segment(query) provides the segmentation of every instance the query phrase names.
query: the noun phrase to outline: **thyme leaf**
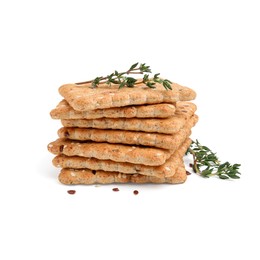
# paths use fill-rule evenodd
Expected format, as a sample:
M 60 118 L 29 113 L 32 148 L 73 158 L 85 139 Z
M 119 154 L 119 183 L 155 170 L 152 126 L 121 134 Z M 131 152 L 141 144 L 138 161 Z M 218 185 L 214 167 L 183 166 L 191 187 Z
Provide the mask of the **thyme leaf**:
M 156 83 L 160 84 L 167 90 L 172 90 L 171 84 L 172 82 L 171 81 L 167 79 L 163 79 L 159 77 L 160 73 L 156 73 L 153 77 L 149 77 L 149 74 L 152 73 L 150 66 L 146 65 L 146 63 L 141 63 L 137 62 L 132 65 L 128 70 L 123 72 L 119 72 L 116 70 L 112 73 L 107 76 L 105 76 L 97 77 L 92 80 L 81 82 L 75 83 L 78 85 L 86 84 L 87 83 L 91 83 L 91 86 L 94 88 L 98 87 L 101 84 L 106 84 L 110 86 L 112 85 L 110 84 L 119 84 L 119 89 L 125 87 L 133 88 L 137 85 L 141 84 L 145 84 L 147 87 L 152 88 L 156 88 Z M 130 76 L 127 76 L 131 74 L 144 74 L 143 78 L 140 81 Z
M 241 173 L 239 172 L 240 164 L 236 164 L 232 165 L 229 162 L 221 163 L 219 159 L 216 154 L 217 153 L 214 153 L 206 146 L 201 145 L 199 141 L 197 139 L 196 141 L 192 141 L 191 145 L 188 150 L 186 154 L 191 154 L 193 157 L 193 164 L 191 165 L 195 173 L 205 178 L 208 178 L 212 176 L 217 176 L 221 179 L 239 179 Z

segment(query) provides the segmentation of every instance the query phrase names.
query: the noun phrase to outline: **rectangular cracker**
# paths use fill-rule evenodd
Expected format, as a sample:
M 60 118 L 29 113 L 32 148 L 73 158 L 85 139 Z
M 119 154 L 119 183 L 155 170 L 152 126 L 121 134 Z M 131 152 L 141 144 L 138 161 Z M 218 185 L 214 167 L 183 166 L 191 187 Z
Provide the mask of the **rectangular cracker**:
M 150 133 L 133 131 L 119 130 L 97 129 L 82 128 L 72 127 L 64 127 L 58 130 L 58 136 L 61 138 L 67 138 L 73 140 L 79 140 L 83 141 L 90 140 L 96 142 L 121 143 L 121 144 L 138 145 L 149 146 L 166 149 L 173 149 L 181 144 L 188 135 L 190 135 L 191 129 L 198 121 L 198 117 L 199 116 L 195 115 L 188 119 L 185 125 L 176 134 L 168 135 L 170 134 Z
M 90 84 L 79 85 L 75 84 L 68 84 L 64 85 L 59 88 L 59 92 L 61 95 L 69 104 L 74 110 L 81 111 L 86 111 L 90 110 L 110 108 L 115 107 L 120 107 L 132 105 L 154 104 L 165 103 L 173 103 L 177 101 L 187 101 L 195 99 L 196 93 L 192 89 L 180 85 L 175 83 L 171 83 L 172 90 L 165 90 L 163 86 L 159 84 L 157 84 L 155 89 L 151 89 L 143 84 L 138 85 L 133 88 L 129 88 L 125 87 L 121 89 L 118 89 L 118 85 L 113 85 L 109 86 L 104 84 L 100 85 L 96 88 L 92 88 Z
M 164 164 L 167 159 L 171 156 L 172 152 L 168 150 L 157 148 L 146 147 L 138 146 L 133 146 L 118 144 L 101 143 L 89 142 L 82 142 L 65 139 L 57 139 L 56 141 L 52 142 L 48 145 L 48 150 L 55 155 L 62 154 L 69 156 L 73 156 L 92 157 L 102 160 L 110 160 L 120 162 L 127 162 L 135 164 L 140 164 L 156 166 Z
M 86 128 L 109 129 L 116 129 L 134 131 L 152 132 L 168 134 L 173 134 L 178 132 L 185 124 L 187 119 L 193 115 L 196 110 L 196 105 L 190 102 L 181 102 L 176 104 L 176 112 L 179 112 L 176 115 L 168 118 L 160 119 L 151 119 L 129 118 L 113 118 L 91 119 L 65 119 L 61 120 L 64 127 L 75 127 Z
M 175 105 L 169 104 L 164 103 L 162 104 L 131 106 L 116 108 L 99 109 L 86 111 L 76 111 L 70 106 L 66 100 L 62 100 L 57 106 L 57 107 L 50 112 L 51 117 L 54 119 L 88 119 L 111 118 L 166 118 L 174 115 L 175 111 Z
M 70 156 L 60 155 L 56 156 L 53 160 L 53 165 L 59 168 L 84 169 L 87 169 L 95 171 L 100 171 L 100 170 L 108 172 L 120 172 L 126 174 L 138 174 L 150 176 L 154 176 L 159 178 L 168 177 L 174 175 L 178 166 L 181 162 L 184 155 L 191 143 L 191 141 L 188 137 L 179 148 L 163 165 L 157 166 L 150 166 L 138 164 L 134 164 L 121 162 L 116 162 L 109 160 L 100 160 L 93 158 L 87 158 L 76 156 Z
M 148 176 L 137 174 L 126 174 L 114 172 L 97 171 L 94 173 L 90 170 L 86 169 L 82 170 L 70 169 L 62 169 L 58 177 L 60 182 L 67 185 L 86 184 L 101 184 L 124 183 L 130 183 L 128 182 L 137 183 L 152 183 L 163 184 L 161 183 L 178 184 L 186 182 L 187 176 L 186 171 L 184 165 L 180 165 L 177 170 L 174 176 L 160 178 L 152 176 Z

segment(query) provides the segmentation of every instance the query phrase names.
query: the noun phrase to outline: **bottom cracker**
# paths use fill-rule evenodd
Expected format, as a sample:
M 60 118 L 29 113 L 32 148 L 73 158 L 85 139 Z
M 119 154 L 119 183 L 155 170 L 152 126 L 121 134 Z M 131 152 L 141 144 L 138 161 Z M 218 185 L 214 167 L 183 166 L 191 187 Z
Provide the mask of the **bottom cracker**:
M 124 183 L 131 183 L 129 182 L 136 183 L 159 183 L 180 184 L 185 182 L 187 178 L 186 170 L 183 164 L 178 167 L 176 172 L 174 176 L 168 177 L 160 178 L 152 176 L 148 176 L 137 174 L 124 174 L 115 172 L 95 171 L 87 169 L 82 170 L 70 169 L 62 169 L 59 175 L 59 181 L 64 184 L 70 185 L 81 184 L 101 184 Z

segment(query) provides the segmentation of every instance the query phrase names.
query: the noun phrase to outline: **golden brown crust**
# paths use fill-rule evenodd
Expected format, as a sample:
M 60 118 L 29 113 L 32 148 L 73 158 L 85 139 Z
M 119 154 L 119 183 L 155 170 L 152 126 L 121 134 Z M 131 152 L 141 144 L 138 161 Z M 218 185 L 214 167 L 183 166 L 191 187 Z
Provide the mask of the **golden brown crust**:
M 175 112 L 175 106 L 172 104 L 158 104 L 150 105 L 130 106 L 115 108 L 100 109 L 85 111 L 76 111 L 68 104 L 66 100 L 62 100 L 57 106 L 57 107 L 50 112 L 51 117 L 54 119 L 88 119 L 111 118 L 166 118 L 172 116 Z
M 102 85 L 96 88 L 91 88 L 90 84 L 80 85 L 72 84 L 68 84 L 64 85 L 59 88 L 59 92 L 70 105 L 75 110 L 79 111 L 83 111 L 116 107 L 120 107 L 132 105 L 152 104 L 165 103 L 173 103 L 177 101 L 187 101 L 192 100 L 196 97 L 196 93 L 191 89 L 180 85 L 175 83 L 171 83 L 172 91 L 166 91 L 162 85 L 157 84 L 155 89 L 149 88 L 143 85 L 139 85 L 133 88 L 126 88 L 118 89 L 118 85 L 114 85 L 110 86 Z

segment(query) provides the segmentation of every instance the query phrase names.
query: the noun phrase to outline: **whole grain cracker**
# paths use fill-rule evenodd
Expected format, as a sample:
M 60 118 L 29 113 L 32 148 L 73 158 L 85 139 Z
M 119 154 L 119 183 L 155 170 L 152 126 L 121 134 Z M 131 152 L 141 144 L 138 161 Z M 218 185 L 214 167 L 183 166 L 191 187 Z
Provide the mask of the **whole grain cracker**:
M 57 139 L 56 141 L 52 142 L 48 145 L 48 150 L 52 153 L 57 155 L 62 154 L 69 156 L 73 156 L 92 157 L 102 160 L 110 160 L 120 162 L 127 162 L 137 164 L 151 165 L 153 166 L 157 165 L 161 165 L 171 156 L 172 152 L 169 150 L 151 147 L 133 146 L 118 144 L 101 143 L 89 142 L 82 142 L 65 139 Z
M 115 108 L 100 109 L 85 111 L 76 111 L 70 106 L 66 100 L 62 100 L 57 106 L 57 107 L 50 112 L 51 117 L 54 119 L 87 119 L 110 118 L 166 118 L 174 115 L 175 111 L 175 106 L 172 104 L 156 104 L 148 105 L 130 106 Z
M 68 127 L 93 128 L 100 129 L 116 129 L 134 131 L 152 132 L 156 133 L 173 134 L 178 132 L 185 124 L 188 118 L 192 116 L 196 110 L 196 105 L 190 102 L 178 102 L 176 106 L 176 113 L 178 110 L 178 114 L 168 118 L 160 119 L 155 119 L 125 118 L 113 118 L 91 119 L 65 119 L 61 120 L 63 126 Z M 185 108 L 182 106 L 185 105 Z
M 181 144 L 188 135 L 190 135 L 191 129 L 198 121 L 198 116 L 194 115 L 189 119 L 187 119 L 186 124 L 175 134 L 170 135 L 170 134 L 151 133 L 143 132 L 132 131 L 120 130 L 98 129 L 94 129 L 73 127 L 64 127 L 58 130 L 58 134 L 60 138 L 67 138 L 73 140 L 78 140 L 83 141 L 90 140 L 96 142 L 100 142 L 117 143 L 135 145 L 151 146 L 166 149 L 171 149 L 173 150 Z
M 188 137 L 176 151 L 163 165 L 157 166 L 150 166 L 138 164 L 134 164 L 121 162 L 116 162 L 109 160 L 100 160 L 93 158 L 87 158 L 76 156 L 71 156 L 59 155 L 54 158 L 53 161 L 54 166 L 61 168 L 83 169 L 86 168 L 90 170 L 96 170 L 94 171 L 102 170 L 108 172 L 119 172 L 127 174 L 139 174 L 143 175 L 159 177 L 160 178 L 164 177 L 168 177 L 174 175 L 178 166 L 181 162 L 184 155 L 191 143 L 191 141 Z
M 81 170 L 71 169 L 62 169 L 60 173 L 58 178 L 61 183 L 69 185 L 86 184 L 102 184 L 123 183 L 127 183 L 131 182 L 136 183 L 162 183 L 177 184 L 184 183 L 187 178 L 185 167 L 181 164 L 177 169 L 177 170 L 174 176 L 160 178 L 152 176 L 148 176 L 137 174 L 126 174 L 114 172 L 97 171 L 93 171 L 86 169 Z
M 100 85 L 96 88 L 92 88 L 90 84 L 80 85 L 72 84 L 68 84 L 64 85 L 59 88 L 59 92 L 63 98 L 67 101 L 74 110 L 81 111 L 86 111 L 90 110 L 110 108 L 115 107 L 120 107 L 132 105 L 152 104 L 165 103 L 173 103 L 177 101 L 187 101 L 195 99 L 196 93 L 191 89 L 187 87 L 182 86 L 176 83 L 171 83 L 172 90 L 170 91 L 165 90 L 163 86 L 159 84 L 156 84 L 156 88 L 152 89 L 148 87 L 143 84 L 138 85 L 133 88 L 126 88 L 118 89 L 118 85 L 113 85 L 109 86 L 105 85 Z

